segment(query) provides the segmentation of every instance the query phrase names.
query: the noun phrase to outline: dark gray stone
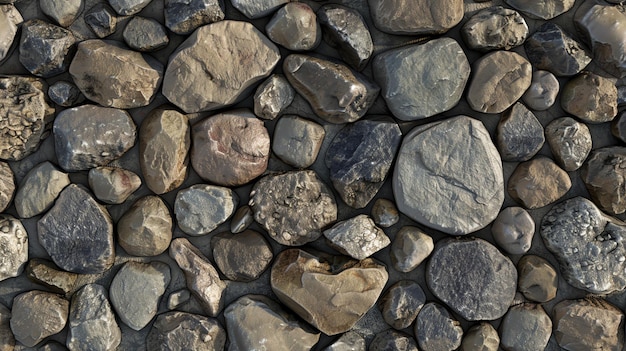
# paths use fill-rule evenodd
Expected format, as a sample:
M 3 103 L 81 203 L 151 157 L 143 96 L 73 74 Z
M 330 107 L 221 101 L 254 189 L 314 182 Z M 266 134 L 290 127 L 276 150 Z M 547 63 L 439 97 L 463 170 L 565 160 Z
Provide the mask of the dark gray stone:
M 107 0 L 111 6 L 119 15 L 126 16 L 134 15 L 138 13 L 153 0 Z
M 74 84 L 70 82 L 66 81 L 57 81 L 51 85 L 48 89 L 48 95 L 51 100 L 58 105 L 64 107 L 69 107 L 77 105 L 85 100 L 84 96 L 78 87 Z
M 442 306 L 434 302 L 429 302 L 423 306 L 418 315 L 417 320 L 414 326 L 414 332 L 420 348 L 426 350 L 452 351 L 457 349 L 461 344 L 463 334 L 463 330 L 459 322 Z
M 387 228 L 392 226 L 398 222 L 400 218 L 399 213 L 393 201 L 384 198 L 380 198 L 375 201 L 371 211 L 371 215 L 374 221 L 378 226 L 382 227 Z
M 593 150 L 581 169 L 581 177 L 593 201 L 604 211 L 612 215 L 626 213 L 626 147 L 616 146 Z
M 278 10 L 266 25 L 265 30 L 269 38 L 273 41 L 289 50 L 298 51 L 314 50 L 320 43 L 322 39 L 322 32 L 315 13 L 310 6 L 304 3 L 296 2 L 289 2 Z
M 417 344 L 412 336 L 390 329 L 376 334 L 369 347 L 368 351 L 418 351 Z
M 16 186 L 13 172 L 10 167 L 8 163 L 0 161 L 0 212 L 4 212 L 5 209 L 10 205 L 14 195 L 16 188 Z
M 39 5 L 43 13 L 52 19 L 61 26 L 67 28 L 75 21 L 83 7 L 83 0 L 40 0 Z
M 499 6 L 493 6 L 480 11 L 471 17 L 463 26 L 461 30 L 461 34 L 463 39 L 470 49 L 482 51 L 498 50 L 500 49 L 509 50 L 524 43 L 528 34 L 528 27 L 525 20 L 517 11 Z
M 215 22 L 222 21 L 225 17 L 223 0 L 165 0 L 164 6 L 165 26 L 175 33 L 180 35 L 189 34 L 197 28 L 204 25 Z
M 254 113 L 259 117 L 265 119 L 272 120 L 281 114 L 283 110 L 291 104 L 295 96 L 295 91 L 288 81 L 283 75 L 278 74 L 274 74 L 259 85 L 254 95 Z
M 577 121 L 570 117 L 561 117 L 554 120 L 547 125 L 545 129 L 545 133 L 548 144 L 557 163 L 565 170 L 569 172 L 574 171 L 580 168 L 592 149 L 592 139 L 590 131 L 586 124 Z
M 63 271 L 52 262 L 37 258 L 30 259 L 26 268 L 26 274 L 31 281 L 45 286 L 53 292 L 67 296 L 69 296 L 74 292 L 77 287 L 78 274 Z
M 514 162 L 520 162 L 529 160 L 542 148 L 545 141 L 544 131 L 542 126 L 533 113 L 522 104 L 518 102 L 510 109 L 503 114 L 497 127 L 497 145 L 503 161 Z
M 179 228 L 186 233 L 193 236 L 198 236 L 207 234 L 214 230 L 221 224 L 227 221 L 234 212 L 237 207 L 239 200 L 237 194 L 228 188 L 211 185 L 201 184 L 195 184 L 188 188 L 181 190 L 177 193 L 174 205 L 174 211 Z
M 561 93 L 561 105 L 564 110 L 587 123 L 594 124 L 609 122 L 613 120 L 616 116 L 618 111 L 617 98 L 617 89 L 614 83 L 609 79 L 588 71 L 584 71 L 567 82 L 564 86 Z
M 482 322 L 475 325 L 468 329 L 464 335 L 461 347 L 461 351 L 498 351 L 499 349 L 500 340 L 498 333 L 490 323 L 486 322 Z
M 219 323 L 216 319 L 190 313 L 174 311 L 165 313 L 158 316 L 149 333 L 146 340 L 148 350 L 160 351 L 181 350 L 210 351 L 223 350 L 226 342 L 226 333 Z
M 323 351 L 366 351 L 366 346 L 365 339 L 361 335 L 354 331 L 349 331 L 345 333 L 338 339 L 330 345 L 323 349 Z
M 552 321 L 541 305 L 525 303 L 512 306 L 502 320 L 500 327 L 500 344 L 502 349 L 506 351 L 542 351 L 546 348 L 552 332 Z
M 359 260 L 367 258 L 390 244 L 390 240 L 381 228 L 377 227 L 371 218 L 364 214 L 361 214 L 354 217 L 338 223 L 323 232 L 329 245 L 338 251 Z
M 439 34 L 444 33 L 456 25 L 463 19 L 464 11 L 463 0 L 455 0 L 444 2 L 425 0 L 406 1 L 404 0 L 369 0 L 368 2 L 373 21 L 376 27 L 381 31 L 393 34 L 410 35 Z
M 4 24 L 0 29 L 0 62 L 4 60 L 12 49 L 14 40 L 18 31 L 18 27 L 23 21 L 23 17 L 17 8 L 13 4 L 4 5 L 0 1 L 0 22 Z
M 426 297 L 423 290 L 417 282 L 406 280 L 401 280 L 390 287 L 382 297 L 379 302 L 379 306 L 386 322 L 395 329 L 401 330 L 410 326 L 417 317 L 418 313 L 426 302 Z
M 102 166 L 90 169 L 88 176 L 89 185 L 97 199 L 107 204 L 121 204 L 141 186 L 141 180 L 139 176 L 133 172 L 122 168 Z
M 214 260 L 217 266 L 226 278 L 234 281 L 247 282 L 257 279 L 269 266 L 273 257 L 272 248 L 263 235 L 255 231 L 247 230 L 237 234 L 221 233 L 213 236 L 211 240 L 211 244 Z
M 95 34 L 100 38 L 106 37 L 112 34 L 116 31 L 118 19 L 116 14 L 112 8 L 108 4 L 102 3 L 98 3 L 85 12 L 84 19 L 85 22 L 93 32 Z
M 15 339 L 10 327 L 11 311 L 4 305 L 0 303 L 0 351 L 13 351 L 15 344 Z M 365 351 L 365 349 L 361 350 Z
M 8 214 L 0 214 L 0 281 L 19 276 L 23 272 L 28 260 L 28 234 L 21 221 Z
M 432 252 L 434 248 L 433 239 L 416 227 L 410 226 L 403 226 L 396 234 L 391 246 L 390 254 L 392 263 L 395 269 L 401 272 L 407 273 L 418 267 Z
M 146 52 L 157 51 L 167 46 L 169 42 L 169 38 L 166 30 L 164 26 L 154 19 L 136 16 L 129 21 L 124 29 L 123 34 L 124 40 L 129 47 L 135 50 Z
M 118 242 L 123 249 L 129 254 L 135 256 L 156 256 L 161 254 L 168 248 L 172 238 L 173 222 L 169 209 L 163 200 L 158 196 L 145 196 L 133 204 L 118 221 L 117 226 Z
M 54 203 L 61 191 L 71 183 L 68 174 L 61 171 L 54 165 L 48 161 L 36 165 L 30 170 L 23 179 L 19 187 L 14 200 L 15 207 L 18 214 L 21 218 L 29 218 L 47 211 Z
M 33 19 L 22 24 L 22 31 L 19 49 L 19 60 L 24 67 L 34 75 L 46 78 L 52 77 L 62 73 L 67 70 L 70 58 L 70 49 L 75 42 L 74 35 L 69 31 L 65 29 L 37 19 Z
M 230 231 L 235 234 L 240 233 L 247 229 L 254 221 L 254 215 L 252 209 L 247 205 L 243 205 L 236 211 L 231 220 Z
M 10 324 L 11 329 L 17 341 L 27 347 L 33 347 L 40 342 L 49 336 L 57 334 L 63 330 L 67 322 L 69 307 L 69 301 L 55 294 L 47 292 L 34 290 L 18 294 L 13 300 Z
M 556 271 L 552 265 L 546 260 L 538 256 L 532 255 L 528 255 L 521 258 L 518 262 L 518 289 L 527 299 L 541 303 L 549 301 L 555 298 L 557 294 L 558 282 L 558 276 Z
M 263 1 L 255 0 L 231 0 L 232 5 L 249 19 L 254 19 L 263 17 L 269 15 L 281 6 L 289 2 L 291 0 L 261 0 Z
M 626 143 L 626 111 L 622 111 L 619 115 L 619 117 L 613 120 L 611 127 L 611 131 L 613 135 L 614 136 L 619 139 L 622 143 Z

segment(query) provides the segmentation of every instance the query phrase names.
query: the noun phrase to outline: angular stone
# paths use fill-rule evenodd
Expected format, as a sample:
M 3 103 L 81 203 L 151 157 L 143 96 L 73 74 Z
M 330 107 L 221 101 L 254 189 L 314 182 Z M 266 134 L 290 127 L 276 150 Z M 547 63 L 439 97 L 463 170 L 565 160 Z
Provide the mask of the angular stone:
M 153 0 L 107 0 L 111 6 L 119 15 L 126 16 L 134 15 L 138 13 Z
M 349 331 L 344 334 L 332 344 L 327 347 L 322 350 L 324 351 L 366 351 L 366 346 L 365 339 L 361 335 L 354 331 Z
M 47 161 L 37 165 L 30 170 L 23 179 L 15 196 L 14 203 L 19 216 L 22 218 L 29 218 L 42 213 L 49 209 L 63 189 L 71 183 L 68 174 L 61 171 L 54 165 Z
M 157 351 L 182 350 L 209 351 L 223 350 L 226 342 L 226 333 L 217 320 L 213 318 L 182 312 L 174 311 L 159 315 L 153 325 L 146 339 L 147 345 L 147 349 Z
M 374 203 L 371 214 L 372 218 L 376 224 L 381 227 L 387 228 L 392 226 L 399 221 L 399 213 L 394 203 L 390 200 L 382 198 L 378 198 Z
M 112 221 L 105 207 L 97 203 L 83 186 L 71 184 L 62 191 L 54 205 L 37 223 L 38 238 L 40 243 L 53 260 L 61 269 L 75 273 L 88 274 L 96 274 L 101 273 L 109 269 L 115 260 L 115 249 L 113 237 L 113 226 Z
M 77 105 L 85 100 L 84 96 L 76 85 L 70 82 L 66 81 L 57 81 L 51 85 L 48 89 L 48 95 L 51 100 L 56 104 L 63 107 L 69 107 Z
M 116 350 L 121 341 L 122 334 L 108 300 L 106 290 L 102 285 L 96 284 L 87 284 L 72 296 L 71 305 L 69 313 L 69 330 L 66 343 L 70 351 L 79 350 L 86 350 L 101 351 Z
M 239 200 L 237 194 L 228 188 L 211 185 L 201 184 L 197 184 L 178 192 L 174 204 L 174 212 L 176 216 L 178 226 L 187 234 L 195 236 L 204 235 L 209 233 L 228 220 L 237 207 Z
M 53 292 L 69 296 L 77 286 L 78 274 L 68 272 L 61 270 L 52 262 L 37 258 L 31 258 L 25 270 L 28 278 L 36 283 L 43 285 Z
M 531 85 L 522 97 L 523 102 L 531 109 L 539 111 L 547 110 L 549 108 L 555 103 L 558 93 L 560 89 L 559 82 L 553 74 L 547 71 L 538 70 L 533 73 Z
M 570 189 L 572 184 L 569 175 L 549 158 L 542 156 L 519 164 L 518 165 L 509 179 L 507 189 L 511 197 L 516 201 L 528 209 L 535 209 L 543 207 L 555 202 L 564 196 Z
M 191 296 L 191 293 L 186 289 L 182 289 L 177 291 L 170 294 L 168 300 L 168 309 L 173 310 L 181 306 L 185 303 L 190 300 Z
M 108 204 L 121 204 L 133 193 L 141 186 L 141 180 L 139 176 L 131 171 L 120 168 L 112 167 L 98 167 L 90 169 L 88 176 L 89 185 L 96 197 L 101 201 Z
M 269 233 L 270 237 L 282 245 L 299 246 L 318 239 L 322 234 L 321 229 L 334 222 L 337 218 L 337 205 L 332 192 L 320 179 L 313 170 L 303 170 L 273 175 L 269 175 L 262 178 L 255 184 L 251 193 L 249 203 L 254 213 L 255 220 Z
M 556 271 L 552 265 L 546 260 L 538 256 L 532 255 L 528 255 L 521 258 L 518 262 L 518 289 L 527 299 L 541 303 L 549 301 L 555 298 L 557 294 L 558 282 L 558 276 Z
M 16 187 L 13 172 L 9 166 L 8 163 L 0 161 L 0 212 L 2 212 L 10 205 L 14 195 Z
M 470 74 L 470 65 L 461 47 L 454 39 L 449 38 L 433 39 L 424 44 L 406 46 L 390 50 L 376 56 L 373 62 L 374 74 L 375 79 L 382 89 L 382 95 L 394 116 L 402 120 L 409 121 L 430 117 L 449 110 L 458 104 L 461 98 Z
M 516 11 L 500 6 L 495 6 L 481 10 L 470 18 L 463 26 L 461 30 L 461 34 L 463 39 L 470 49 L 481 51 L 502 50 L 509 50 L 523 44 L 529 32 L 525 19 Z
M 231 220 L 230 231 L 235 234 L 236 233 L 240 233 L 247 229 L 254 221 L 254 215 L 251 208 L 247 205 L 243 205 L 236 211 Z
M 259 278 L 264 271 L 268 268 L 273 258 L 272 248 L 263 235 L 255 231 L 247 230 L 239 234 L 223 233 L 218 234 L 212 237 L 211 244 L 214 260 L 217 266 L 227 279 L 235 281 L 248 282 Z
M 429 302 L 423 306 L 418 315 L 417 320 L 414 326 L 414 332 L 421 349 L 426 350 L 452 351 L 457 349 L 461 344 L 463 334 L 463 330 L 459 322 L 442 306 L 434 302 Z
M 570 117 L 563 117 L 555 119 L 546 126 L 545 131 L 546 138 L 556 162 L 567 171 L 574 171 L 580 168 L 592 149 L 592 141 L 591 134 L 588 127 L 583 123 L 577 121 Z
M 527 252 L 531 247 L 535 231 L 535 222 L 527 211 L 520 207 L 509 207 L 502 210 L 494 221 L 491 228 L 493 237 L 496 242 L 503 250 L 512 255 L 523 254 Z
M 390 240 L 381 228 L 377 227 L 371 218 L 366 215 L 362 214 L 347 220 L 339 222 L 332 227 L 323 232 L 331 247 L 358 260 L 362 260 L 381 250 L 390 244 Z
M 173 32 L 180 35 L 184 35 L 190 33 L 199 27 L 211 23 L 222 21 L 225 17 L 223 0 L 165 0 L 164 7 L 165 25 Z
M 146 52 L 156 51 L 166 47 L 169 43 L 169 38 L 165 27 L 154 19 L 137 16 L 130 20 L 124 29 L 123 34 L 124 40 L 129 47 L 135 50 Z
M 271 271 L 271 285 L 272 289 L 281 302 L 305 320 L 327 335 L 334 335 L 348 331 L 374 305 L 387 281 L 388 275 L 385 267 L 368 258 L 362 261 L 346 260 L 339 257 L 326 255 L 317 257 L 299 249 L 288 249 L 278 254 Z
M 70 66 L 69 71 L 74 81 L 84 95 L 89 99 L 94 101 L 103 106 L 127 109 L 146 106 L 153 100 L 160 87 L 163 76 L 163 65 L 152 57 L 124 48 L 122 44 L 118 42 L 97 40 L 85 40 L 78 44 L 77 52 Z
M 43 13 L 52 19 L 61 26 L 67 28 L 74 22 L 82 8 L 83 7 L 82 0 L 39 0 L 39 6 Z
M 95 105 L 83 105 L 65 110 L 58 114 L 54 122 L 53 130 L 55 143 L 55 150 L 59 164 L 65 171 L 74 171 L 87 170 L 94 167 L 108 164 L 109 162 L 119 158 L 135 144 L 136 132 L 136 127 L 129 113 L 120 109 L 102 107 Z
M 274 74 L 261 83 L 258 87 L 254 95 L 254 113 L 259 117 L 265 119 L 272 120 L 281 114 L 283 110 L 291 104 L 295 96 L 295 91 L 284 76 L 285 75 Z
M 500 156 L 483 124 L 479 121 L 466 116 L 456 117 L 414 128 L 404 139 L 397 158 L 393 178 L 393 190 L 398 208 L 404 214 L 420 223 L 452 235 L 464 235 L 485 227 L 495 218 L 504 200 L 504 181 Z
M 618 112 L 617 99 L 617 89 L 615 85 L 611 80 L 587 71 L 585 71 L 570 80 L 564 85 L 561 96 L 561 105 L 564 110 L 588 123 L 595 124 L 609 122 L 615 118 Z
M 172 239 L 173 222 L 168 207 L 160 197 L 156 196 L 145 196 L 133 204 L 119 220 L 117 224 L 117 232 L 120 246 L 129 254 L 135 256 L 156 256 L 166 251 Z
M 37 19 L 27 21 L 23 24 L 19 49 L 19 61 L 28 71 L 34 75 L 47 78 L 60 74 L 66 71 L 69 63 L 70 55 L 70 49 L 76 41 L 72 32 L 65 29 Z
M 230 344 L 228 350 L 233 351 L 259 350 L 263 349 L 275 351 L 304 350 L 311 350 L 319 340 L 320 334 L 312 331 L 309 327 L 287 312 L 277 303 L 265 296 L 257 295 L 245 295 L 228 306 L 224 313 Z
M 13 4 L 4 5 L 0 4 L 0 23 L 3 23 L 0 27 L 0 61 L 4 60 L 7 56 L 12 47 L 15 38 L 18 31 L 18 27 L 23 21 L 23 17 L 17 8 Z
M 403 226 L 397 233 L 392 243 L 390 253 L 392 264 L 397 271 L 407 273 L 411 271 L 421 264 L 432 252 L 434 248 L 433 239 L 428 235 L 422 232 L 419 228 L 410 226 Z
M 514 104 L 512 108 L 503 114 L 497 127 L 497 145 L 503 161 L 516 162 L 526 161 L 532 158 L 542 147 L 545 141 L 544 131 L 542 126 L 533 113 L 522 104 L 518 102 Z
M 113 9 L 108 4 L 102 3 L 98 3 L 92 7 L 85 13 L 84 18 L 85 22 L 97 37 L 103 38 L 112 34 L 116 31 L 118 19 Z
M 14 297 L 10 323 L 11 328 L 16 340 L 27 347 L 33 347 L 47 337 L 58 333 L 62 331 L 67 321 L 69 309 L 69 302 L 58 295 L 42 291 L 32 290 Z
M 320 43 L 322 39 L 322 32 L 315 13 L 311 7 L 305 3 L 293 2 L 289 2 L 278 10 L 270 20 L 266 26 L 266 32 L 269 38 L 276 43 L 290 50 L 297 51 L 305 51 L 315 49 Z
M 610 214 L 621 214 L 626 212 L 626 147 L 616 146 L 597 149 L 593 151 L 583 166 L 580 175 L 593 201 L 604 211 Z
M 244 14 L 247 18 L 252 19 L 260 18 L 269 15 L 277 9 L 284 4 L 288 3 L 291 0 L 231 0 L 232 5 L 239 11 Z
M 316 115 L 328 122 L 337 124 L 353 122 L 364 116 L 375 101 L 381 89 L 363 75 L 341 64 L 315 57 L 297 54 L 291 54 L 283 61 L 283 71 L 290 83 L 295 89 L 311 106 Z
M 553 0 L 541 2 L 526 0 L 506 0 L 506 3 L 516 9 L 522 12 L 526 15 L 534 19 L 539 19 L 548 20 L 558 16 L 568 11 L 573 7 L 575 0 Z
M 10 327 L 11 311 L 4 305 L 0 304 L 0 351 L 13 351 L 15 344 L 15 339 L 12 332 Z M 365 351 L 365 349 L 361 350 Z
M 403 333 L 393 330 L 386 330 L 375 335 L 370 345 L 368 350 L 373 351 L 418 351 L 417 344 L 413 337 Z
M 28 260 L 28 234 L 21 221 L 7 214 L 0 214 L 0 281 L 19 276 L 23 272 Z
M 344 202 L 354 208 L 364 208 L 373 198 L 382 186 L 385 180 L 401 141 L 402 134 L 397 124 L 392 121 L 361 120 L 346 126 L 338 132 L 326 151 L 325 163 L 330 171 L 330 178 L 335 188 Z
M 427 34 L 439 34 L 444 33 L 456 25 L 462 20 L 464 13 L 463 0 L 454 0 L 443 3 L 435 1 L 425 0 L 417 0 L 409 2 L 402 0 L 369 0 L 368 2 L 373 21 L 376 27 L 381 31 L 393 34 L 420 35 Z
M 417 317 L 420 310 L 426 302 L 426 297 L 423 290 L 418 283 L 408 280 L 402 280 L 391 286 L 379 301 L 379 307 L 387 324 L 398 330 L 401 330 L 410 326 Z
M 475 325 L 468 329 L 463 338 L 461 346 L 461 351 L 497 351 L 500 343 L 500 339 L 497 332 L 490 323 L 482 322 Z
M 614 119 L 611 125 L 611 132 L 613 136 L 617 138 L 624 143 L 626 143 L 626 112 L 622 111 L 619 116 L 618 118 Z M 1 210 L 2 206 L 0 206 Z
M 552 321 L 541 305 L 524 303 L 512 306 L 504 317 L 500 326 L 500 333 L 501 337 L 500 342 L 501 348 L 506 351 L 542 351 L 546 348 L 552 332 Z
M 306 168 L 312 165 L 315 161 L 324 140 L 325 132 L 324 128 L 317 123 L 294 115 L 285 115 L 279 119 L 275 126 L 272 147 L 272 151 L 284 162 L 297 168 Z

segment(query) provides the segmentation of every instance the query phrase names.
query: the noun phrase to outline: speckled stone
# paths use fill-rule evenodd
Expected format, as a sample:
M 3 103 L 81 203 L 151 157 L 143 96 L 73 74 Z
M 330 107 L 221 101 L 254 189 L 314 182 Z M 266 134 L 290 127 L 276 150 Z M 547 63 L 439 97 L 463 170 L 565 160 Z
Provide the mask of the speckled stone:
M 580 175 L 593 201 L 604 211 L 610 214 L 621 214 L 626 212 L 626 180 L 624 179 L 626 175 L 626 147 L 620 146 L 613 146 L 593 150 L 581 169 Z
M 374 203 L 372 210 L 371 215 L 374 221 L 378 226 L 382 227 L 387 228 L 392 226 L 398 222 L 400 218 L 399 213 L 393 201 L 382 198 L 378 198 Z
M 542 125 L 531 111 L 522 104 L 518 102 L 513 105 L 513 107 L 505 112 L 499 122 L 496 131 L 496 137 L 497 145 L 503 161 L 514 162 L 529 161 L 543 146 L 545 141 L 544 130 Z
M 338 223 L 323 232 L 330 246 L 336 249 L 340 252 L 348 255 L 358 260 L 362 260 L 381 250 L 390 244 L 390 240 L 381 228 L 377 227 L 371 218 L 366 215 L 362 214 Z
M 20 220 L 13 217 L 7 214 L 0 214 L 0 281 L 19 276 L 23 272 L 28 260 L 29 249 L 28 251 L 29 242 L 28 233 Z
M 0 212 L 3 212 L 10 204 L 13 199 L 16 188 L 13 172 L 9 166 L 8 163 L 0 161 Z
M 463 26 L 461 30 L 462 39 L 466 42 L 470 49 L 482 51 L 501 50 L 509 50 L 524 43 L 528 34 L 528 27 L 525 20 L 517 11 L 499 6 L 495 6 L 481 10 L 470 18 Z

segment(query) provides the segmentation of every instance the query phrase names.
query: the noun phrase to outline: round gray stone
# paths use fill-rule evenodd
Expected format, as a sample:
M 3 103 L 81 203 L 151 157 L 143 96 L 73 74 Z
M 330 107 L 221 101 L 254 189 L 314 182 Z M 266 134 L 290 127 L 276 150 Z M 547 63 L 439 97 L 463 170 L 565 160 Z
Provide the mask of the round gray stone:
M 280 118 L 275 126 L 272 142 L 272 151 L 282 160 L 286 163 L 297 168 L 306 168 L 312 165 L 315 161 L 324 140 L 325 134 L 324 127 L 317 123 L 294 115 L 287 115 Z
M 141 180 L 139 176 L 133 172 L 125 169 L 114 167 L 97 167 L 90 170 L 88 176 L 89 185 L 96 197 L 101 201 L 107 204 L 121 204 L 141 186 Z
M 254 95 L 254 113 L 259 117 L 264 119 L 273 120 L 282 113 L 284 109 L 288 107 L 292 102 L 295 96 L 295 91 L 284 75 L 274 74 L 261 83 L 258 87 Z
M 227 220 L 234 212 L 237 207 L 239 200 L 237 194 L 228 188 L 211 185 L 201 184 L 197 184 L 179 191 L 177 194 L 174 205 L 174 211 L 178 225 L 184 232 L 190 235 L 196 236 L 208 234 Z
M 132 49 L 144 52 L 150 52 L 159 50 L 165 48 L 169 43 L 169 39 L 167 31 L 163 25 L 154 19 L 145 17 L 135 16 L 128 23 L 125 27 L 123 33 L 123 38 L 127 45 Z
M 514 255 L 523 254 L 527 252 L 531 247 L 535 231 L 535 222 L 527 211 L 520 207 L 509 207 L 502 210 L 494 221 L 491 229 L 493 237 L 497 244 L 508 253 Z
M 523 102 L 531 109 L 538 111 L 548 110 L 555 102 L 560 88 L 559 82 L 553 74 L 547 71 L 539 70 L 533 73 L 531 85 L 522 97 Z

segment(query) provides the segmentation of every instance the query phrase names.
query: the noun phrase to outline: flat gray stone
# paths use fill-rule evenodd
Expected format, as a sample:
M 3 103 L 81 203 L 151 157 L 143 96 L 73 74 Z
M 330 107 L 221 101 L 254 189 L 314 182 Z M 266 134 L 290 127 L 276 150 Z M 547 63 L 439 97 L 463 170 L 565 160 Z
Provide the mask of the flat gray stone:
M 89 185 L 96 197 L 101 201 L 108 204 L 121 204 L 141 186 L 141 180 L 139 176 L 133 172 L 121 168 L 100 166 L 89 170 L 88 177 Z
M 172 239 L 173 221 L 169 209 L 163 200 L 157 196 L 145 196 L 134 203 L 119 220 L 117 224 L 118 244 L 129 254 L 135 256 L 155 256 L 159 255 L 167 250 Z
M 62 270 L 53 263 L 49 261 L 37 258 L 31 258 L 28 262 L 26 269 L 26 274 L 31 281 L 44 286 L 50 291 L 70 297 L 77 287 L 78 274 L 68 272 Z
M 23 179 L 15 195 L 14 203 L 18 215 L 22 218 L 30 218 L 46 211 L 51 207 L 58 196 L 65 187 L 70 184 L 70 179 L 67 173 L 62 172 L 54 165 L 48 161 L 46 161 L 37 165 L 30 170 Z
M 548 20 L 558 16 L 570 10 L 574 6 L 575 0 L 552 0 L 543 2 L 539 2 L 528 0 L 506 0 L 506 3 L 516 9 L 522 12 L 526 15 L 534 19 L 539 19 Z
M 418 351 L 417 344 L 413 337 L 403 333 L 391 329 L 376 334 L 370 345 L 368 350 L 373 351 Z
M 222 21 L 225 17 L 223 0 L 165 0 L 164 5 L 164 9 L 165 25 L 173 32 L 180 35 L 189 34 L 199 27 L 211 23 Z
M 569 175 L 549 158 L 544 156 L 540 156 L 529 161 L 523 162 L 516 167 L 508 181 L 507 189 L 510 196 L 516 201 L 528 209 L 535 209 L 543 207 L 553 203 L 563 197 L 570 189 L 572 184 Z
M 284 109 L 288 107 L 292 102 L 295 96 L 295 91 L 283 74 L 274 74 L 261 83 L 258 87 L 254 95 L 254 114 L 263 119 L 273 120 L 282 113 Z
M 58 81 L 49 86 L 47 93 L 50 99 L 56 104 L 63 107 L 71 107 L 76 105 L 84 101 L 85 97 L 77 86 L 73 83 L 66 81 Z
M 366 351 L 366 345 L 364 337 L 354 331 L 349 331 L 345 333 L 334 342 L 330 345 L 323 349 L 323 351 Z
M 268 37 L 274 42 L 284 47 L 289 50 L 298 51 L 306 51 L 315 49 L 320 43 L 322 39 L 322 31 L 316 15 L 312 8 L 308 5 L 304 3 L 294 2 L 289 2 L 278 10 L 269 21 L 265 28 Z
M 515 47 L 522 45 L 528 36 L 529 30 L 525 20 L 517 11 L 499 6 L 495 6 L 481 10 L 471 17 L 463 26 L 461 30 L 461 34 L 463 39 L 470 49 L 486 52 L 493 50 L 509 50 Z
M 423 290 L 417 282 L 406 280 L 401 280 L 390 287 L 382 297 L 379 302 L 379 307 L 383 315 L 385 322 L 397 330 L 401 330 L 409 327 L 417 317 L 420 310 L 426 302 L 426 297 Z
M 320 149 L 324 140 L 325 134 L 324 127 L 317 123 L 294 115 L 285 115 L 279 119 L 275 126 L 272 142 L 272 150 L 281 160 L 290 165 L 297 168 L 306 168 L 312 165 L 317 158 Z
M 227 279 L 242 282 L 249 282 L 259 278 L 264 271 L 268 268 L 273 258 L 272 248 L 262 234 L 252 230 L 246 230 L 238 234 L 224 233 L 217 234 L 211 238 L 211 245 L 213 254 L 213 258 L 217 266 Z
M 418 315 L 416 323 L 414 325 L 414 332 L 420 348 L 424 350 L 429 350 L 452 351 L 457 349 L 461 344 L 463 334 L 463 330 L 459 322 L 442 306 L 434 302 L 429 302 L 423 306 Z
M 72 32 L 65 29 L 43 21 L 38 19 L 33 19 L 22 24 L 22 29 L 19 50 L 19 62 L 32 74 L 41 77 L 48 78 L 58 75 L 66 71 L 68 67 L 70 58 L 70 51 L 76 40 Z
M 552 332 L 552 321 L 541 305 L 537 304 L 524 303 L 512 306 L 502 320 L 500 327 L 500 344 L 502 349 L 506 351 L 542 351 L 546 348 Z
M 118 18 L 114 10 L 106 3 L 97 3 L 88 10 L 87 10 L 83 17 L 84 21 L 94 34 L 99 38 L 104 38 L 114 33 L 117 29 Z
M 27 347 L 33 347 L 47 337 L 61 332 L 64 328 L 68 319 L 69 305 L 69 301 L 55 294 L 47 292 L 34 290 L 18 294 L 13 300 L 10 323 L 11 329 L 17 341 Z
M 78 16 L 83 6 L 83 0 L 40 0 L 39 5 L 43 13 L 52 19 L 62 27 L 69 27 L 75 20 Z
M 205 235 L 216 229 L 221 224 L 230 218 L 237 207 L 239 200 L 237 194 L 228 188 L 211 185 L 201 184 L 197 184 L 182 190 L 177 193 L 174 205 L 174 211 L 177 221 L 178 226 L 186 233 L 193 236 Z
M 546 126 L 545 133 L 547 141 L 556 162 L 566 171 L 570 172 L 579 169 L 583 164 L 592 149 L 592 140 L 590 131 L 586 124 L 577 121 L 570 117 L 562 117 L 553 120 Z
M 523 102 L 531 109 L 538 111 L 543 111 L 549 109 L 555 102 L 560 89 L 560 86 L 558 81 L 554 75 L 548 71 L 538 70 L 533 73 L 531 85 L 522 97 Z
M 0 214 L 0 281 L 10 278 L 19 276 L 23 272 L 28 260 L 28 234 L 21 221 L 8 214 Z
M 626 170 L 620 166 L 626 163 L 626 147 L 617 146 L 596 149 L 591 153 L 581 169 L 581 177 L 594 203 L 598 205 L 600 209 L 612 215 L 626 213 L 626 184 L 625 182 Z
M 8 163 L 0 161 L 0 212 L 3 212 L 11 203 L 15 194 L 16 186 L 13 172 L 10 167 Z
M 526 253 L 531 247 L 535 231 L 535 223 L 531 216 L 527 211 L 520 207 L 507 207 L 500 212 L 492 224 L 491 231 L 494 239 L 498 246 L 509 254 L 516 255 Z
M 0 303 L 0 351 L 13 351 L 15 344 L 15 339 L 12 332 L 10 327 L 11 311 L 7 307 Z M 365 351 L 364 349 L 361 351 Z
M 107 0 L 111 6 L 119 15 L 126 16 L 134 15 L 138 13 L 153 0 Z
M 609 122 L 613 120 L 616 116 L 618 111 L 617 98 L 617 89 L 614 83 L 609 79 L 588 71 L 584 71 L 565 83 L 561 93 L 561 106 L 564 110 L 587 123 L 594 124 Z
M 15 38 L 18 31 L 18 27 L 23 21 L 23 17 L 17 8 L 11 4 L 4 5 L 0 4 L 0 22 L 2 25 L 0 28 L 0 61 L 4 60 L 8 55 L 11 50 Z
M 330 246 L 342 253 L 350 256 L 358 260 L 364 259 L 383 249 L 390 244 L 390 240 L 381 228 L 377 227 L 371 218 L 366 215 L 362 214 L 338 223 L 323 232 Z
M 407 273 L 418 267 L 433 251 L 434 245 L 432 237 L 421 231 L 419 228 L 411 226 L 403 226 L 397 233 L 391 245 L 390 255 L 392 264 L 397 271 Z
M 513 107 L 505 112 L 499 122 L 496 131 L 496 137 L 497 145 L 503 161 L 514 162 L 520 162 L 529 160 L 540 151 L 543 146 L 545 139 L 543 127 L 533 113 L 520 102 L 513 104 Z
M 444 33 L 456 25 L 463 19 L 464 11 L 463 0 L 455 0 L 444 3 L 427 0 L 419 0 L 408 2 L 404 0 L 369 0 L 368 2 L 374 25 L 380 30 L 392 34 L 410 35 L 439 34 Z
M 145 17 L 135 16 L 126 25 L 123 32 L 123 38 L 127 45 L 132 49 L 144 52 L 150 52 L 159 50 L 165 48 L 169 43 L 169 39 L 166 28 L 160 23 L 154 19 Z
M 156 351 L 184 350 L 207 351 L 223 350 L 226 343 L 226 333 L 219 323 L 216 319 L 194 314 L 183 312 L 174 311 L 162 314 L 158 316 L 149 333 L 146 340 L 148 349 Z
M 557 294 L 558 284 L 558 276 L 554 267 L 545 259 L 535 255 L 528 255 L 521 258 L 518 262 L 518 289 L 527 299 L 541 303 L 549 301 L 555 298 Z
M 497 351 L 500 343 L 500 339 L 498 333 L 490 323 L 486 322 L 482 322 L 469 328 L 464 335 L 461 346 L 461 351 Z
M 239 11 L 244 14 L 247 18 L 252 19 L 260 18 L 269 15 L 281 6 L 289 2 L 289 0 L 231 0 L 232 5 Z

